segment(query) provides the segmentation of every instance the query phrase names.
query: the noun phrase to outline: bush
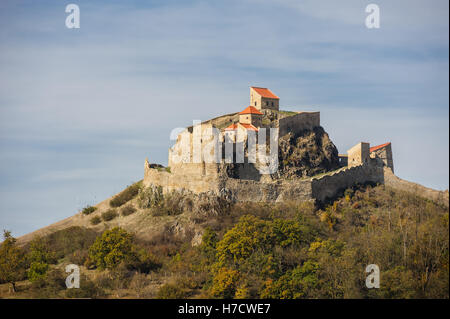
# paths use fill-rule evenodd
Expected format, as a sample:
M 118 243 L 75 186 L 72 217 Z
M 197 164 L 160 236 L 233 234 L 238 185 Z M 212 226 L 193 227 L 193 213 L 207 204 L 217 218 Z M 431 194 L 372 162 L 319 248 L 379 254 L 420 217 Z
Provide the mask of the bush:
M 82 250 L 86 251 L 93 243 L 98 235 L 96 231 L 82 227 L 74 226 L 60 230 L 41 238 L 41 240 L 45 249 L 35 249 L 30 243 L 30 251 L 38 252 L 38 251 L 47 253 L 48 263 L 56 263 L 57 260 L 69 255 L 78 250 Z
M 49 264 L 42 262 L 32 262 L 28 271 L 27 270 L 27 274 L 29 281 L 34 282 L 35 282 L 41 279 L 44 279 L 49 268 Z
M 88 215 L 92 213 L 97 210 L 97 207 L 91 206 L 85 206 L 87 207 L 83 208 L 82 212 L 84 215 Z
M 118 215 L 115 209 L 111 209 L 107 211 L 102 213 L 101 215 L 103 220 L 106 221 L 110 221 L 117 217 Z
M 91 218 L 90 222 L 92 225 L 96 225 L 100 223 L 101 222 L 101 218 L 98 216 L 94 216 L 96 217 Z
M 153 270 L 159 269 L 162 265 L 156 256 L 148 252 L 143 249 L 136 250 L 135 246 L 132 255 L 128 260 L 126 264 L 127 269 L 131 270 L 135 270 L 146 274 L 150 273 Z
M 75 264 L 77 265 L 81 265 L 85 264 L 88 258 L 88 251 L 86 250 L 76 250 L 68 258 L 70 262 Z
M 157 187 L 149 187 L 142 190 L 139 195 L 138 202 L 139 207 L 142 208 L 147 209 L 145 208 L 159 207 L 163 201 L 165 199 L 164 198 L 161 185 Z
M 162 299 L 181 299 L 186 298 L 188 293 L 185 289 L 179 287 L 179 286 L 171 284 L 165 284 L 160 287 L 160 288 L 157 295 L 157 298 Z
M 65 292 L 65 296 L 68 298 L 97 298 L 103 295 L 103 290 L 99 287 L 87 277 L 85 275 L 81 275 L 80 278 L 80 287 L 78 288 L 67 289 Z
M 142 186 L 142 182 L 140 181 L 128 187 L 113 198 L 110 202 L 110 206 L 113 207 L 119 207 L 121 206 L 132 199 L 137 196 Z
M 137 211 L 136 210 L 136 209 L 133 205 L 129 204 L 131 205 L 124 206 L 121 210 L 121 215 L 123 216 L 127 216 L 132 214 Z
M 124 229 L 117 227 L 106 231 L 100 236 L 96 240 L 89 250 L 89 259 L 93 261 L 99 269 L 114 269 L 123 261 L 132 256 L 133 239 L 131 234 L 127 233 Z
M 153 216 L 177 215 L 182 213 L 184 209 L 188 209 L 192 205 L 188 196 L 183 192 L 175 191 L 168 192 L 164 194 L 161 186 L 156 187 L 150 187 L 146 188 L 140 192 L 138 199 L 138 204 L 140 208 L 149 209 L 150 207 Z
M 237 282 L 239 278 L 239 272 L 235 270 L 229 269 L 224 267 L 220 269 L 214 277 L 213 281 L 213 285 L 211 289 L 211 294 L 216 297 L 227 299 L 233 298 L 235 294 L 237 286 Z
M 32 283 L 31 289 L 32 297 L 35 298 L 60 298 L 60 294 L 66 289 L 65 280 L 65 276 L 61 270 L 55 268 L 53 269 L 49 269 L 45 277 L 40 278 Z

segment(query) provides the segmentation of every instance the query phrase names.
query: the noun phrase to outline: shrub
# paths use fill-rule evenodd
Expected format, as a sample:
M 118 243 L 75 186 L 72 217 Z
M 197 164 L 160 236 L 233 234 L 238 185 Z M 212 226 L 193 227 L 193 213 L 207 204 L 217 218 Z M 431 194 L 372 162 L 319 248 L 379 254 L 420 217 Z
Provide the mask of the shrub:
M 96 240 L 89 250 L 89 257 L 96 265 L 99 269 L 114 269 L 123 261 L 132 255 L 132 235 L 128 233 L 123 229 L 118 227 L 116 227 L 110 230 L 107 230 L 100 236 Z
M 45 277 L 40 278 L 32 283 L 31 289 L 32 297 L 35 298 L 56 298 L 60 297 L 60 293 L 66 290 L 65 279 L 66 276 L 63 274 L 61 270 L 55 268 L 53 269 L 49 269 Z
M 82 212 L 84 215 L 88 215 L 92 213 L 97 210 L 97 207 L 91 206 L 85 206 L 87 207 L 83 208 Z
M 101 215 L 103 220 L 106 221 L 110 221 L 117 217 L 118 215 L 115 209 L 111 209 L 107 211 L 102 213 Z
M 157 187 L 149 187 L 142 190 L 139 195 L 138 200 L 138 204 L 140 208 L 144 208 L 159 207 L 163 201 L 165 199 L 164 198 L 161 185 Z
M 121 210 L 121 215 L 123 216 L 127 216 L 132 214 L 137 211 L 136 210 L 136 209 L 133 205 L 129 204 L 131 205 L 124 206 Z
M 57 260 L 69 255 L 78 250 L 82 250 L 86 251 L 93 243 L 98 235 L 96 231 L 82 227 L 75 226 L 60 230 L 41 238 L 47 252 L 51 254 L 49 259 L 49 263 L 55 263 Z M 30 243 L 30 250 L 33 249 Z
M 49 268 L 49 264 L 42 262 L 32 262 L 28 271 L 27 272 L 27 276 L 30 282 L 35 282 L 41 279 L 44 279 Z
M 156 256 L 151 253 L 147 252 L 146 250 L 142 249 L 137 250 L 136 247 L 133 247 L 133 251 L 129 259 L 127 260 L 126 265 L 127 269 L 132 270 L 136 270 L 140 272 L 140 273 L 144 273 L 148 274 L 153 270 L 159 269 L 162 265 Z
M 100 288 L 86 276 L 82 274 L 80 277 L 80 288 L 68 289 L 65 292 L 65 296 L 68 298 L 96 298 L 103 295 L 104 294 L 102 289 Z
M 69 260 L 70 262 L 78 265 L 84 265 L 88 258 L 88 254 L 87 250 L 76 250 L 69 256 Z
M 171 284 L 165 284 L 160 287 L 160 288 L 157 295 L 157 298 L 162 299 L 182 299 L 187 297 L 187 291 L 184 289 L 179 287 L 179 286 Z
M 110 202 L 110 206 L 113 207 L 119 207 L 121 206 L 132 199 L 137 196 L 142 186 L 142 182 L 140 181 L 128 187 L 113 198 Z
M 235 294 L 237 286 L 237 282 L 239 278 L 239 272 L 235 270 L 229 269 L 224 267 L 220 269 L 214 277 L 213 281 L 213 285 L 211 289 L 211 294 L 216 297 L 227 299 L 233 298 Z
M 178 215 L 182 213 L 185 206 L 185 196 L 180 192 L 176 191 L 172 191 L 164 195 L 163 199 L 157 207 L 154 207 L 152 214 L 155 216 L 174 215 Z
M 95 217 L 91 218 L 90 222 L 92 225 L 96 225 L 100 223 L 101 222 L 101 218 L 98 216 L 93 216 Z

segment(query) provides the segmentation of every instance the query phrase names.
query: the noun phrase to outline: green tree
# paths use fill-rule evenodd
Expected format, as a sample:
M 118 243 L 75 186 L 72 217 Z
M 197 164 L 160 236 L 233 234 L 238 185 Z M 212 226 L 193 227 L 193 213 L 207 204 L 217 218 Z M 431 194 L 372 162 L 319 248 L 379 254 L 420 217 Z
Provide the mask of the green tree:
M 28 279 L 32 282 L 36 281 L 45 277 L 47 272 L 49 268 L 49 264 L 56 262 L 55 254 L 49 250 L 43 239 L 37 238 L 31 242 L 30 247 L 29 257 L 30 263 L 30 267 L 27 272 Z
M 120 227 L 116 227 L 106 231 L 102 235 L 98 237 L 89 249 L 89 257 L 96 265 L 100 269 L 115 269 L 121 262 L 126 260 L 133 256 L 133 236 Z
M 261 292 L 261 298 L 278 299 L 295 299 L 312 297 L 311 294 L 317 287 L 319 282 L 318 273 L 319 267 L 318 263 L 311 261 L 307 261 L 301 266 L 299 266 L 292 270 L 288 271 L 277 280 L 268 279 L 265 284 L 264 288 Z
M 26 264 L 25 253 L 21 248 L 17 246 L 15 237 L 14 239 L 9 231 L 4 230 L 4 240 L 0 247 L 0 281 L 3 282 L 10 283 L 11 285 L 12 292 L 16 292 L 16 282 L 24 278 L 25 274 Z

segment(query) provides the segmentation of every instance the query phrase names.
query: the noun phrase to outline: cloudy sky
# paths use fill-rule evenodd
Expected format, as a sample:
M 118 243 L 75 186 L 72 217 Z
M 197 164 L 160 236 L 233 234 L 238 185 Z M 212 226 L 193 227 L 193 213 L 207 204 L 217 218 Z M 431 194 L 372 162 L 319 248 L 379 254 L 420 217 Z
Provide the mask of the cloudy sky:
M 81 29 L 69 29 L 65 27 L 67 1 L 40 1 L 2 0 L 0 4 L 0 228 L 10 230 L 18 236 L 72 215 L 85 206 L 103 200 L 143 177 L 145 156 L 151 161 L 166 164 L 170 130 L 192 124 L 193 119 L 205 120 L 218 115 L 241 110 L 249 104 L 249 85 L 270 87 L 280 98 L 282 108 L 288 110 L 320 110 L 323 125 L 341 153 L 361 140 L 375 145 L 392 141 L 396 175 L 438 189 L 447 189 L 449 182 L 449 33 L 448 0 L 442 0 L 345 0 L 308 0 L 146 1 L 98 1 L 72 0 L 81 10 Z M 380 6 L 381 29 L 367 29 L 365 8 L 370 2 Z

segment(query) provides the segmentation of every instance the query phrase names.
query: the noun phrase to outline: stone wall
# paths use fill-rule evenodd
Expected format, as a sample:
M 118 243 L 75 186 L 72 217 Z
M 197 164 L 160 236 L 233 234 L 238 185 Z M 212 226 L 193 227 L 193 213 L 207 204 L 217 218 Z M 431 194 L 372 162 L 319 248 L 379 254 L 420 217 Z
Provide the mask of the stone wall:
M 370 161 L 370 163 L 352 167 L 345 167 L 331 173 L 322 176 L 318 178 L 312 178 L 312 197 L 321 202 L 325 202 L 328 198 L 332 198 L 339 194 L 340 192 L 357 184 L 364 184 L 368 182 L 377 183 L 384 183 L 384 176 L 383 167 L 376 164 L 376 161 Z
M 150 168 L 146 163 L 143 184 L 143 185 L 147 187 L 151 185 L 163 187 L 164 191 L 187 189 L 195 193 L 198 193 L 211 191 L 218 192 L 219 190 L 219 177 L 217 173 L 217 164 L 205 164 L 201 163 L 199 164 L 184 164 L 184 172 L 181 168 L 177 173 L 172 172 L 172 167 L 170 172 L 160 169 L 161 170 Z
M 285 180 L 281 181 L 264 182 L 245 180 L 233 179 L 229 178 L 224 180 L 223 187 L 231 191 L 234 198 L 238 201 L 263 202 L 295 201 L 303 201 L 312 200 L 311 182 L 308 180 L 297 180 L 289 181 Z
M 360 142 L 347 151 L 348 155 L 348 165 L 349 167 L 358 166 L 362 164 L 368 163 L 370 155 L 370 144 L 368 143 Z
M 279 136 L 281 137 L 290 132 L 291 132 L 295 135 L 299 133 L 304 130 L 308 129 L 310 130 L 316 127 L 320 126 L 320 112 L 298 112 L 298 114 L 283 118 L 279 119 L 278 122 L 279 132 Z
M 449 190 L 442 191 L 431 189 L 416 183 L 404 180 L 398 177 L 394 174 L 390 168 L 384 166 L 384 182 L 386 186 L 416 194 L 418 196 L 432 200 L 442 204 L 449 207 Z
M 370 160 L 368 164 L 351 167 L 346 167 L 324 175 L 307 179 L 296 179 L 292 180 L 278 179 L 273 180 L 267 179 L 250 179 L 230 178 L 221 171 L 222 166 L 215 164 L 206 164 L 206 168 L 201 164 L 185 164 L 190 166 L 176 174 L 151 168 L 146 164 L 144 180 L 144 186 L 154 185 L 163 187 L 164 191 L 187 189 L 195 193 L 212 191 L 218 193 L 223 189 L 229 190 L 237 201 L 259 201 L 266 202 L 290 200 L 296 201 L 315 200 L 323 202 L 338 195 L 344 190 L 358 184 L 364 184 L 368 182 L 377 183 L 384 183 L 384 176 L 383 167 L 378 165 L 376 160 Z M 209 170 L 209 174 L 201 174 L 204 169 Z

